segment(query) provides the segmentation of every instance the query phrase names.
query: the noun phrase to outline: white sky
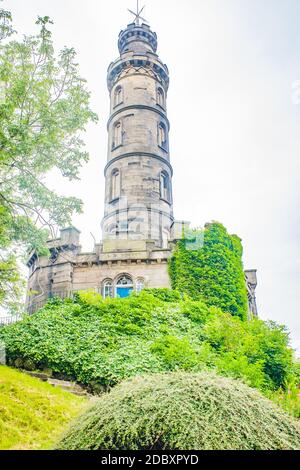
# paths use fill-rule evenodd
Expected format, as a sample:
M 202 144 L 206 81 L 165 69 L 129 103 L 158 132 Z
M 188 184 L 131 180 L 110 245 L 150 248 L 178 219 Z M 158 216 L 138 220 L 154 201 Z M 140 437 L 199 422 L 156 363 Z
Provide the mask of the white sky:
M 300 142 L 300 33 L 300 1 L 295 0 L 148 0 L 144 14 L 153 30 L 158 33 L 158 53 L 170 70 L 170 88 L 168 96 L 168 114 L 171 124 L 170 143 L 171 159 L 174 170 L 173 186 L 175 215 L 177 219 L 190 220 L 194 226 L 203 226 L 206 221 L 217 220 L 243 239 L 245 268 L 258 268 L 258 280 L 257 297 L 260 317 L 285 323 L 290 329 L 294 347 L 300 347 L 299 291 L 300 287 L 300 218 L 299 214 L 300 172 L 299 156 Z M 135 0 L 4 0 L 3 7 L 12 11 L 15 29 L 24 34 L 31 34 L 37 31 L 34 23 L 37 16 L 49 15 L 54 22 L 52 29 L 56 48 L 60 49 L 65 45 L 76 48 L 82 76 L 87 79 L 92 96 L 92 107 L 99 115 L 99 125 L 90 125 L 85 138 L 91 161 L 82 169 L 80 182 L 68 183 L 52 177 L 49 181 L 63 194 L 76 195 L 84 200 L 84 215 L 74 217 L 74 223 L 82 232 L 83 250 L 91 250 L 93 245 L 92 232 L 98 241 L 101 237 L 100 225 L 104 201 L 104 183 L 103 170 L 106 162 L 107 142 L 106 126 L 109 110 L 109 99 L 106 84 L 106 71 L 109 63 L 118 57 L 117 42 L 119 31 L 133 20 L 126 8 L 135 9 Z

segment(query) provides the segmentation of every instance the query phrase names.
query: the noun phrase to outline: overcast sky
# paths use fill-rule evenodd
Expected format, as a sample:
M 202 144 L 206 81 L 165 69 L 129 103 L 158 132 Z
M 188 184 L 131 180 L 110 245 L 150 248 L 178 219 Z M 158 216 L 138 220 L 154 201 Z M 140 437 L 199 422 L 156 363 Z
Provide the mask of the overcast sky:
M 158 53 L 169 68 L 171 81 L 168 97 L 168 114 L 171 124 L 170 141 L 171 159 L 174 170 L 173 186 L 175 215 L 177 219 L 190 220 L 194 226 L 203 226 L 207 221 L 218 220 L 243 239 L 245 268 L 256 268 L 258 272 L 257 298 L 260 317 L 286 324 L 290 330 L 294 347 L 300 348 L 300 326 L 299 303 L 300 281 L 300 218 L 299 205 L 300 183 L 300 0 L 148 0 L 144 14 L 153 30 L 158 33 Z M 117 42 L 119 31 L 133 20 L 126 8 L 135 9 L 135 0 L 5 0 L 3 6 L 12 11 L 15 29 L 24 35 L 36 32 L 35 20 L 37 16 L 49 15 L 54 22 L 53 31 L 56 49 L 60 49 L 66 45 L 76 48 L 82 76 L 86 78 L 92 95 L 92 107 L 100 116 L 99 124 L 88 127 L 85 138 L 91 161 L 82 169 L 80 182 L 67 183 L 52 175 L 48 180 L 61 194 L 76 195 L 84 200 L 84 215 L 74 217 L 74 223 L 82 232 L 83 250 L 91 250 L 93 245 L 92 233 L 99 242 L 101 235 L 100 225 L 104 200 L 104 182 L 103 171 L 106 161 L 107 141 L 106 126 L 109 110 L 109 99 L 106 84 L 107 66 L 118 57 Z

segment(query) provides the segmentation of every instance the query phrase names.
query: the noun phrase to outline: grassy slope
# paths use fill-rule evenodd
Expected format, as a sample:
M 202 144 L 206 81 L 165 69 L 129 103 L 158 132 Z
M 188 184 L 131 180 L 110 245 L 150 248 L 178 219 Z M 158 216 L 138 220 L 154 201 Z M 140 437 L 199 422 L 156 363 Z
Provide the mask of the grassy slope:
M 27 375 L 4 366 L 0 366 L 0 450 L 14 450 L 43 449 L 50 448 L 64 429 L 67 423 L 78 414 L 85 404 L 85 400 Z

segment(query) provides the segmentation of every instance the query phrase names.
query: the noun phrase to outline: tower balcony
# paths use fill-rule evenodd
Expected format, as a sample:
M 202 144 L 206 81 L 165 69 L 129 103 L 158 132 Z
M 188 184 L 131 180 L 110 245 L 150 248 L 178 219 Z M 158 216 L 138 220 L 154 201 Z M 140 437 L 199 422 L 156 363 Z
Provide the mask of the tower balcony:
M 120 54 L 129 50 L 143 52 L 150 50 L 155 53 L 157 49 L 157 37 L 156 33 L 151 31 L 149 26 L 146 24 L 139 25 L 135 23 L 130 23 L 126 29 L 121 31 L 119 35 L 118 46 Z

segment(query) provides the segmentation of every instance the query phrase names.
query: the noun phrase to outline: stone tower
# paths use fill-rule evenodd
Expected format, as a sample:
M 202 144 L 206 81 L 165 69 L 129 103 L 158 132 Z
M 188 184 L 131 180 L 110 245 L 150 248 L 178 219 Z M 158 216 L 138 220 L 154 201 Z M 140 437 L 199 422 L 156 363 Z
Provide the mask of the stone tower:
M 27 306 L 30 313 L 42 306 L 52 296 L 68 297 L 78 290 L 94 289 L 105 297 L 124 297 L 145 287 L 170 287 L 167 263 L 175 243 L 182 235 L 182 222 L 174 222 L 172 195 L 172 171 L 169 152 L 169 124 L 166 105 L 169 82 L 168 67 L 162 63 L 157 54 L 157 37 L 148 25 L 139 23 L 140 16 L 136 14 L 136 21 L 119 34 L 118 46 L 120 55 L 108 68 L 107 82 L 110 95 L 110 114 L 108 122 L 108 151 L 105 169 L 105 193 L 104 216 L 102 222 L 103 241 L 95 245 L 93 253 L 83 253 L 80 246 L 79 232 L 74 226 L 61 230 L 60 238 L 48 242 L 51 258 L 39 257 L 36 252 L 32 252 L 28 261 L 29 273 Z
M 168 242 L 171 238 L 171 228 L 173 221 L 172 186 L 172 171 L 169 152 L 169 124 L 166 107 L 169 78 L 167 66 L 162 63 L 157 54 L 157 37 L 146 24 L 133 23 L 120 33 L 118 44 L 120 57 L 109 66 L 107 80 L 110 97 L 110 116 L 108 122 L 108 157 L 105 169 L 106 186 L 105 197 L 105 212 L 102 225 L 104 241 L 113 240 L 112 247 L 126 249 L 141 245 L 141 241 L 153 241 L 156 247 L 168 248 Z
M 103 240 L 89 253 L 82 252 L 80 244 L 80 232 L 74 227 L 62 228 L 59 238 L 47 241 L 51 257 L 41 257 L 33 250 L 28 260 L 29 273 L 27 307 L 30 314 L 36 311 L 52 296 L 69 297 L 77 291 L 91 289 L 101 293 L 103 297 L 126 297 L 133 291 L 139 291 L 145 287 L 155 288 L 170 287 L 168 271 L 168 260 L 177 241 L 182 238 L 185 222 L 174 221 L 172 193 L 172 169 L 169 150 L 169 122 L 167 116 L 167 95 L 169 83 L 168 67 L 162 63 L 157 54 L 157 35 L 144 23 L 140 25 L 140 14 L 138 13 L 135 21 L 119 34 L 118 46 L 120 56 L 108 68 L 107 82 L 110 95 L 110 114 L 108 122 L 108 151 L 105 169 L 105 193 L 104 216 L 102 222 Z M 246 275 L 249 300 L 249 311 L 256 315 L 255 293 L 256 271 L 247 271 Z

